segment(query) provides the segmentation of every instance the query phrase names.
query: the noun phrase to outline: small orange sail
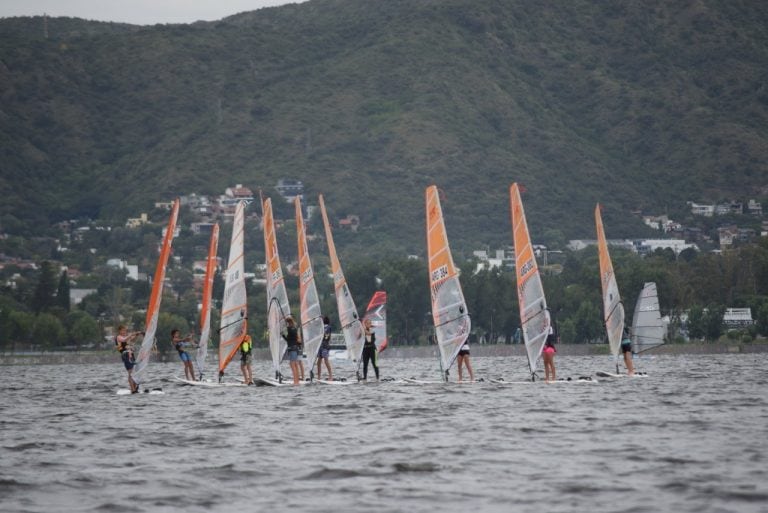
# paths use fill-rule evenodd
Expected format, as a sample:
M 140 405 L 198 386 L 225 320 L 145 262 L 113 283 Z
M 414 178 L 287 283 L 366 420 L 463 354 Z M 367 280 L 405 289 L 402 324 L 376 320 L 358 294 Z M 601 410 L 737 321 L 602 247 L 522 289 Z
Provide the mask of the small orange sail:
M 276 379 L 281 381 L 280 363 L 287 347 L 286 343 L 281 334 L 285 326 L 285 320 L 290 314 L 290 308 L 278 251 L 271 199 L 268 198 L 262 202 L 264 230 L 264 238 L 267 274 L 267 299 L 268 317 L 267 321 L 271 356 Z
M 324 327 L 313 270 L 307 246 L 306 227 L 303 216 L 300 197 L 296 196 L 295 201 L 295 211 L 297 234 L 299 273 L 300 312 L 302 335 L 308 366 L 310 370 L 310 378 L 314 377 L 314 365 L 323 336 Z
M 247 332 L 247 300 L 244 273 L 244 218 L 245 202 L 241 201 L 237 205 L 233 222 L 229 256 L 225 279 L 225 289 L 222 304 L 219 351 L 219 380 L 223 377 L 224 371 L 238 350 L 243 339 Z
M 196 356 L 196 362 L 199 379 L 202 380 L 205 370 L 208 345 L 210 337 L 211 325 L 210 327 L 213 283 L 214 277 L 216 269 L 219 234 L 219 225 L 215 223 L 212 229 L 209 244 L 205 276 L 203 285 L 202 304 L 200 315 L 200 334 L 199 345 Z
M 425 192 L 428 263 L 433 320 L 440 356 L 441 368 L 443 372 L 443 379 L 447 380 L 447 373 L 470 333 L 471 323 L 459 278 L 459 274 L 452 258 L 449 246 L 437 186 L 428 186 Z
M 164 236 L 154 276 L 150 300 L 148 305 L 145 323 L 144 337 L 136 361 L 136 366 L 132 377 L 137 384 L 145 381 L 145 375 L 155 338 L 161 300 L 167 265 L 171 252 L 171 247 L 178 216 L 180 202 L 178 198 L 174 202 Z
M 517 291 L 522 329 L 532 379 L 534 379 L 538 359 L 541 354 L 551 327 L 551 320 L 545 297 L 538 266 L 532 246 L 518 184 L 514 183 L 510 187 L 510 206 L 515 258 Z
M 595 209 L 595 218 L 598 242 L 600 274 L 603 298 L 604 321 L 607 332 L 611 354 L 618 360 L 620 346 L 625 319 L 625 314 L 608 249 L 601 216 L 601 209 L 599 203 Z
M 323 196 L 319 195 L 319 202 L 325 230 L 329 252 L 338 312 L 347 348 L 348 358 L 355 362 L 360 362 L 362 354 L 364 341 L 364 331 L 358 315 L 355 303 L 350 292 L 338 258 L 324 202 Z

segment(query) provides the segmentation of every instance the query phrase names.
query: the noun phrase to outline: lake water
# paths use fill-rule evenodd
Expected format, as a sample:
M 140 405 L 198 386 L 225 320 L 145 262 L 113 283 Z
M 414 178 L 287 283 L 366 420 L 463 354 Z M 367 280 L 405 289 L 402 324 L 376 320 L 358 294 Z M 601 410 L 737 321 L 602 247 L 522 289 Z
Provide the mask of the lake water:
M 768 354 L 734 355 L 659 356 L 638 361 L 649 377 L 588 384 L 452 385 L 411 385 L 388 383 L 342 386 L 207 388 L 176 385 L 169 377 L 181 373 L 181 364 L 151 364 L 150 371 L 166 393 L 117 396 L 116 389 L 125 387 L 125 373 L 116 357 L 114 365 L 10 366 L 0 368 L 0 512 L 92 511 L 96 512 L 301 511 L 324 512 L 660 512 L 768 512 Z M 526 365 L 522 358 L 474 357 L 477 376 L 524 380 Z M 383 355 L 382 376 L 438 378 L 433 359 L 389 360 Z M 557 357 L 558 375 L 565 377 L 612 369 L 608 357 Z M 256 375 L 266 375 L 266 362 L 257 362 Z M 234 364 L 228 374 L 235 378 L 238 368 Z

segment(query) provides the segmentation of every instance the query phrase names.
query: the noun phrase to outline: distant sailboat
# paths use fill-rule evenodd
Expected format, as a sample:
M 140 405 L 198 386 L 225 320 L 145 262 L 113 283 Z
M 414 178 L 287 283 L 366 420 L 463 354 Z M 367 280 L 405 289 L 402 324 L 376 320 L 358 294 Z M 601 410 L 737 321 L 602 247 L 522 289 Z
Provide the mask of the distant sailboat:
M 262 202 L 263 214 L 263 227 L 267 273 L 267 290 L 268 333 L 270 350 L 275 379 L 278 383 L 282 383 L 282 374 L 280 368 L 281 362 L 287 348 L 287 344 L 282 334 L 286 327 L 286 319 L 290 314 L 290 308 L 283 273 L 281 267 L 277 245 L 271 199 L 268 198 Z
M 224 294 L 222 304 L 219 351 L 219 382 L 221 382 L 226 368 L 239 349 L 243 339 L 247 332 L 247 299 L 244 275 L 244 218 L 245 202 L 241 201 L 237 204 L 233 224 L 229 256 L 226 273 Z
M 542 353 L 551 325 L 550 313 L 547 307 L 545 296 L 539 270 L 533 250 L 518 185 L 514 182 L 510 188 L 510 204 L 515 256 L 517 290 L 523 336 L 527 354 L 531 380 L 535 380 L 535 374 L 538 359 Z
M 459 273 L 453 261 L 449 246 L 437 187 L 433 185 L 427 188 L 425 194 L 426 211 L 428 262 L 433 321 L 439 350 L 442 379 L 447 382 L 449 370 L 470 333 L 471 323 L 459 279 Z
M 322 195 L 319 195 L 319 202 L 325 230 L 331 263 L 337 307 L 347 349 L 347 358 L 358 364 L 358 369 L 361 359 L 364 341 L 364 330 L 353 299 L 348 287 L 337 255 L 327 214 Z
M 209 244 L 205 276 L 203 284 L 202 303 L 200 315 L 200 336 L 196 358 L 196 363 L 198 374 L 198 380 L 202 381 L 205 375 L 208 344 L 210 339 L 212 295 L 214 275 L 216 270 L 218 242 L 219 238 L 219 224 L 214 224 L 211 233 Z
M 324 332 L 324 325 L 313 270 L 308 251 L 306 233 L 306 227 L 303 216 L 300 198 L 296 196 L 295 201 L 295 210 L 298 244 L 299 280 L 301 330 L 303 342 L 309 368 L 310 381 L 314 381 L 314 367 Z
M 143 340 L 139 350 L 133 375 L 134 381 L 138 384 L 144 383 L 147 379 L 147 368 L 155 338 L 165 276 L 178 216 L 180 202 L 177 198 L 173 204 L 163 240 L 153 280 L 151 295 L 147 310 Z
M 599 203 L 595 209 L 595 218 L 597 233 L 600 271 L 603 299 L 604 322 L 607 332 L 610 351 L 615 361 L 617 375 L 619 370 L 619 352 L 624 328 L 625 314 L 613 268 L 611 259 L 609 254 L 600 211 L 601 211 Z
M 646 282 L 641 292 L 636 304 L 633 318 L 631 334 L 633 353 L 640 353 L 653 348 L 665 344 L 664 338 L 665 328 L 661 318 L 656 284 L 653 282 Z
M 386 321 L 386 313 L 387 293 L 384 291 L 376 291 L 372 297 L 368 305 L 363 320 L 371 320 L 371 327 L 377 342 L 377 351 L 381 353 L 388 345 Z

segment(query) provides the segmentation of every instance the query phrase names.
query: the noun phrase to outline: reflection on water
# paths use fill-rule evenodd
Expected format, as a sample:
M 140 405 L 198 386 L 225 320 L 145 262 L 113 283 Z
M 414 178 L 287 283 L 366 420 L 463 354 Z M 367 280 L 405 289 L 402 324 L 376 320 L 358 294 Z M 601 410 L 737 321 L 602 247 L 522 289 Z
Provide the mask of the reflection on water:
M 713 511 L 754 512 L 768 510 L 767 462 L 768 452 L 768 358 L 764 355 L 691 356 L 660 356 L 639 361 L 649 377 L 591 384 L 443 385 L 410 385 L 385 382 L 347 386 L 208 388 L 179 386 L 168 378 L 181 372 L 181 364 L 151 364 L 149 370 L 165 395 L 116 396 L 115 389 L 126 386 L 122 365 L 3 366 L 0 376 L 0 511 L 311 511 L 316 512 L 551 511 Z M 524 380 L 525 358 L 473 358 L 477 376 Z M 385 352 L 381 368 L 384 376 L 439 379 L 436 360 L 388 360 Z M 557 357 L 558 376 L 578 376 L 612 368 L 608 357 Z M 256 375 L 267 375 L 269 362 L 257 362 Z

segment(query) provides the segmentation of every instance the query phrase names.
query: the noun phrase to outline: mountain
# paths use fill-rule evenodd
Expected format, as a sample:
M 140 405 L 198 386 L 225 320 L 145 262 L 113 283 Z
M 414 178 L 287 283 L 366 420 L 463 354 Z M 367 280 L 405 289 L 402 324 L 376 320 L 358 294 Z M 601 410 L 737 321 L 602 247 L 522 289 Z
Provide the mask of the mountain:
M 310 200 L 323 192 L 332 214 L 359 214 L 363 229 L 342 241 L 364 252 L 385 251 L 424 253 L 423 190 L 434 182 L 444 191 L 443 206 L 452 243 L 459 250 L 510 243 L 508 184 L 522 182 L 529 222 L 535 239 L 594 237 L 593 204 L 601 201 L 610 237 L 635 235 L 641 228 L 632 211 L 681 213 L 687 202 L 766 196 L 768 151 L 768 31 L 768 3 L 735 0 L 639 1 L 409 0 L 312 0 L 305 3 L 242 13 L 217 22 L 139 27 L 64 18 L 6 18 L 0 24 L 0 231 L 81 216 L 122 219 L 181 193 L 217 194 L 237 182 L 272 194 L 279 178 L 302 179 Z

